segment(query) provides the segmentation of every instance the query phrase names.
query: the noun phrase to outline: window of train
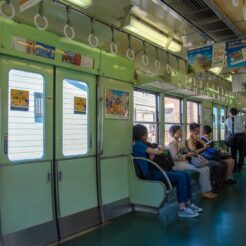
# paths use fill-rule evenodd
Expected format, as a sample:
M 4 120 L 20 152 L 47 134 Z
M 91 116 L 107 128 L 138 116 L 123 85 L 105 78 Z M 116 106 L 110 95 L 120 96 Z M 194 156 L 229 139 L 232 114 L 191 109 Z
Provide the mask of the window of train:
M 213 139 L 214 141 L 218 141 L 219 140 L 218 135 L 219 131 L 218 133 L 218 110 L 217 106 L 213 106 Z
M 200 124 L 201 123 L 200 118 L 201 120 L 200 114 L 201 116 L 201 104 L 200 104 L 197 102 L 187 101 L 187 127 L 186 125 L 187 131 L 187 138 L 189 138 L 190 131 L 189 129 L 189 125 L 192 123 L 196 123 Z
M 158 104 L 157 106 L 158 97 L 157 95 L 152 93 L 140 91 L 134 91 L 134 124 L 141 124 L 146 126 L 148 130 L 148 135 L 149 141 L 153 143 L 157 143 L 158 141 Z
M 225 140 L 225 116 L 226 118 L 225 112 L 226 112 L 225 108 L 221 108 L 220 113 L 220 140 L 223 141 Z
M 63 156 L 73 156 L 86 154 L 88 150 L 88 111 L 87 107 L 88 103 L 88 88 L 87 84 L 82 82 L 68 79 L 64 79 L 63 82 Z
M 44 90 L 44 79 L 42 75 L 35 73 L 12 69 L 9 73 L 8 93 L 9 97 L 8 104 L 8 158 L 12 161 L 18 161 L 43 158 L 44 150 L 44 117 L 43 113 L 44 109 L 44 102 L 43 98 Z
M 168 145 L 171 140 L 171 137 L 169 133 L 169 129 L 171 125 L 176 124 L 182 125 L 181 109 L 181 100 L 177 98 L 171 97 L 165 97 L 164 101 L 165 109 L 165 131 L 164 140 L 165 146 L 169 146 Z

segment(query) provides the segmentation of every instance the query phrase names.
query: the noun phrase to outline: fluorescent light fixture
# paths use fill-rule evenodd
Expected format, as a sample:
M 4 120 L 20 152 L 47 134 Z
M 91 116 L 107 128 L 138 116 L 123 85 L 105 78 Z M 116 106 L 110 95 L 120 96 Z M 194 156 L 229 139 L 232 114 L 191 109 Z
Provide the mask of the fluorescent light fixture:
M 222 67 L 215 67 L 213 68 L 207 69 L 217 75 L 219 75 L 221 73 L 222 69 Z
M 137 35 L 138 36 L 142 37 L 147 40 L 160 46 L 161 47 L 166 48 L 167 45 L 169 41 L 169 37 L 167 36 L 166 36 L 156 29 L 152 28 L 146 24 L 140 21 L 133 17 L 132 18 L 131 16 L 129 25 L 125 26 L 124 29 L 128 31 Z M 173 52 L 177 52 L 181 51 L 181 45 L 177 42 L 172 40 L 170 44 L 167 49 Z
M 82 8 L 87 8 L 91 6 L 92 2 L 92 0 L 67 0 L 68 2 Z

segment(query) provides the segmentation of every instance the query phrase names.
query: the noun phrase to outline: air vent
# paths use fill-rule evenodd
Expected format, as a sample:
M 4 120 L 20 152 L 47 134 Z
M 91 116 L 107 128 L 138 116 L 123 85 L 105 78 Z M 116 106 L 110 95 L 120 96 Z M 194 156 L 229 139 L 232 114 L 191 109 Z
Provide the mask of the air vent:
M 222 41 L 228 39 L 237 38 L 237 36 L 216 14 L 213 10 L 209 8 L 205 1 L 201 0 L 159 0 L 161 1 L 180 15 L 202 32 L 207 34 L 208 36 L 216 41 Z

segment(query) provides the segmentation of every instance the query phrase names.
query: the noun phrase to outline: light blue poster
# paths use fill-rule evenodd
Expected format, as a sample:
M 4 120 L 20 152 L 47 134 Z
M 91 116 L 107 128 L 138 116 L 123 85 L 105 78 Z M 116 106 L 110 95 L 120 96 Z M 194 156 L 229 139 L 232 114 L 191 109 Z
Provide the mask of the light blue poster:
M 191 50 L 188 51 L 188 56 L 189 72 L 198 72 L 203 71 L 212 67 L 213 49 L 212 45 L 208 46 Z
M 238 39 L 240 40 L 228 41 L 226 44 L 227 62 L 227 66 L 228 68 L 232 68 L 245 67 L 246 65 L 246 39 Z

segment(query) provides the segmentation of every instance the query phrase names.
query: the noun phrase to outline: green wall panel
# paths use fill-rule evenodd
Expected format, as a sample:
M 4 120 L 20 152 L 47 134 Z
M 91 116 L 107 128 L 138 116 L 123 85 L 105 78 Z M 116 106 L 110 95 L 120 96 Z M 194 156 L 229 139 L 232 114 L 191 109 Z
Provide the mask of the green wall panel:
M 118 201 L 129 197 L 129 166 L 130 158 L 128 157 L 121 157 L 123 158 L 106 159 L 101 161 L 101 166 L 102 184 L 101 182 L 102 190 L 102 194 L 103 198 L 102 200 L 104 205 L 110 203 Z

